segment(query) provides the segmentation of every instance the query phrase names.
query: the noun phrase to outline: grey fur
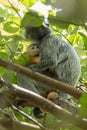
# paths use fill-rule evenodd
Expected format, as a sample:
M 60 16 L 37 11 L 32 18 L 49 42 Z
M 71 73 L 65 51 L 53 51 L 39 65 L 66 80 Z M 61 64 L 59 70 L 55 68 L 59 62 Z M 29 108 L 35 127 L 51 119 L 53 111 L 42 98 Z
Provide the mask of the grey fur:
M 76 52 L 72 46 L 68 43 L 64 41 L 59 37 L 53 34 L 51 30 L 48 26 L 43 26 L 43 25 L 40 27 L 26 27 L 26 36 L 31 39 L 32 42 L 39 45 L 40 53 L 40 62 L 36 64 L 31 65 L 27 66 L 34 71 L 36 71 L 44 74 L 49 76 L 54 78 L 68 84 L 73 86 L 74 87 L 78 81 L 80 76 L 81 70 L 80 61 L 78 56 Z M 43 84 L 28 78 L 22 75 L 18 75 L 18 81 L 21 86 L 26 88 L 30 90 L 40 94 L 44 91 L 49 91 L 50 89 L 51 88 Z M 51 76 L 50 76 L 50 72 L 48 75 L 48 68 L 53 68 L 54 70 L 54 75 L 51 74 Z M 65 98 L 66 97 L 68 97 L 64 93 L 59 91 L 60 95 L 61 96 Z

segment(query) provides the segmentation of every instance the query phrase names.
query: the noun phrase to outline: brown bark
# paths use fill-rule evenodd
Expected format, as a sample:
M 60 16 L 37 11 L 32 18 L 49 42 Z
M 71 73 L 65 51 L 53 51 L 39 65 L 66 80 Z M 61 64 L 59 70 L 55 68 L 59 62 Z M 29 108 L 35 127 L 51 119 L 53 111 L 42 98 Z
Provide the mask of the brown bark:
M 5 60 L 1 58 L 0 59 L 0 64 L 1 66 L 10 70 L 12 70 L 16 72 L 24 75 L 35 80 L 47 85 L 53 88 L 54 87 L 56 89 L 58 89 L 73 96 L 78 99 L 79 99 L 79 98 L 83 93 L 83 91 L 79 90 L 78 90 L 72 86 L 66 84 L 57 80 L 51 78 L 36 72 L 31 71 L 33 70 L 27 69 L 27 68 L 13 63 L 9 61 Z
M 0 119 L 0 128 L 3 127 L 3 130 L 4 130 L 5 127 L 5 130 L 43 130 L 41 128 L 35 125 L 32 125 L 28 123 L 24 122 L 17 121 L 9 119 Z
M 2 80 L 0 80 L 0 84 L 7 86 L 8 86 L 8 87 L 10 91 L 10 92 L 15 93 L 17 93 L 15 94 L 21 98 L 24 97 L 24 99 L 29 100 L 29 101 L 34 103 L 38 105 L 38 107 L 39 107 L 47 111 L 57 118 L 58 119 L 64 120 L 64 122 L 72 123 L 73 124 L 83 129 L 86 129 L 87 127 L 87 121 L 79 118 L 76 116 L 71 114 L 70 112 L 66 111 L 62 108 L 57 105 L 56 105 L 50 101 L 35 93 L 20 87 L 19 86 L 8 83 Z

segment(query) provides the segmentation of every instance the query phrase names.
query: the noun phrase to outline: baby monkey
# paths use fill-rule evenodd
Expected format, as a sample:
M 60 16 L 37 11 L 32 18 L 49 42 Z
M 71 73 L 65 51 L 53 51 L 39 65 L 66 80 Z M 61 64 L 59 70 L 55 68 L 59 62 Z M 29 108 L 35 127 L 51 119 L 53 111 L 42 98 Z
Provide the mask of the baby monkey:
M 35 64 L 39 62 L 40 60 L 39 50 L 39 46 L 36 44 L 33 44 L 29 45 L 24 53 L 24 55 L 29 56 L 29 64 Z M 45 96 L 48 100 L 57 99 L 58 97 L 58 93 L 53 91 L 51 92 L 47 92 L 49 93 Z M 52 68 L 50 68 L 46 71 L 49 71 L 49 73 L 53 73 L 53 72 Z
M 23 54 L 29 58 L 28 62 L 27 60 L 27 65 L 32 64 L 37 64 L 40 60 L 39 50 L 39 46 L 36 44 L 33 44 L 29 45 L 26 49 L 26 50 Z M 45 71 L 45 74 L 47 70 L 47 75 L 51 77 L 54 77 L 54 68 L 50 67 Z M 44 74 L 44 73 L 43 72 L 43 74 Z
M 24 53 L 25 56 L 29 57 L 29 59 L 28 63 L 31 64 L 35 64 L 39 62 L 40 61 L 39 52 L 39 48 L 36 44 L 33 44 L 29 45 Z

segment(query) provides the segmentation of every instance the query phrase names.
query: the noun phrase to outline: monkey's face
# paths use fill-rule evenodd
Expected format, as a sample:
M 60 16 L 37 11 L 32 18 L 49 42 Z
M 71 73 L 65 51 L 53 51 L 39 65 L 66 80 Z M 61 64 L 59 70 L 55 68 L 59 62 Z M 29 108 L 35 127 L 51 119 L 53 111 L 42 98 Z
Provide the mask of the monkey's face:
M 30 45 L 27 49 L 25 53 L 27 55 L 31 57 L 38 56 L 39 56 L 39 47 L 36 45 Z

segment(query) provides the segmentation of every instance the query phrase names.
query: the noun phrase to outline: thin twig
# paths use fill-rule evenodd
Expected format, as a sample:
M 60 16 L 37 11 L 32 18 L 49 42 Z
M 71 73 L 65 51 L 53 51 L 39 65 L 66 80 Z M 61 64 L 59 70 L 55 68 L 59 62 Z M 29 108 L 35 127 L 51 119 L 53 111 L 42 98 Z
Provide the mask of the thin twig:
M 14 9 L 18 16 L 22 18 L 18 11 L 17 10 L 10 1 L 11 0 L 8 0 L 9 3 L 13 9 Z
M 49 130 L 49 129 L 44 127 L 43 125 L 33 118 L 24 112 L 20 110 L 14 106 L 12 105 L 11 107 L 18 112 L 30 120 L 37 125 L 44 130 Z
M 55 31 L 59 33 L 60 35 L 61 33 L 61 36 L 65 37 L 63 38 L 67 40 L 67 43 L 68 41 L 71 45 L 72 44 L 66 37 L 66 36 L 62 34 L 59 30 L 55 29 L 52 29 Z

